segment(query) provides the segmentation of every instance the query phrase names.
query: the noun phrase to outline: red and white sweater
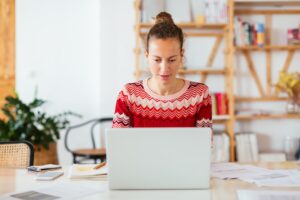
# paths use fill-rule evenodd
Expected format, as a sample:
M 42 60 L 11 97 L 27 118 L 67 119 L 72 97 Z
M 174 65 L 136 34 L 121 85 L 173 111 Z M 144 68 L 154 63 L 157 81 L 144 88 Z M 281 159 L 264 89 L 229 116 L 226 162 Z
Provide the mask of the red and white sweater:
M 178 92 L 172 95 L 164 96 L 158 95 L 151 91 L 147 84 L 147 80 L 142 80 L 140 81 L 126 84 L 122 91 L 120 92 L 116 103 L 115 114 L 112 127 L 115 128 L 138 127 L 212 127 L 212 108 L 211 97 L 207 86 L 203 84 L 186 80 L 183 88 Z

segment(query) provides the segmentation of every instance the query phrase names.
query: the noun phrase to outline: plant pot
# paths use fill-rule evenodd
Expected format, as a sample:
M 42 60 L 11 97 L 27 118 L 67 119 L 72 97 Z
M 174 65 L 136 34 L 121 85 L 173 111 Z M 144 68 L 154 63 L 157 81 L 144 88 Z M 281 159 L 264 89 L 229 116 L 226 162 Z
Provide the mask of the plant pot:
M 34 145 L 34 165 L 54 164 L 58 164 L 57 148 L 57 144 L 55 143 L 50 143 L 49 145 L 49 149 L 46 149 L 42 146 L 38 145 Z
M 287 113 L 292 114 L 296 114 L 300 112 L 300 104 L 298 98 L 289 98 L 287 102 L 286 109 Z

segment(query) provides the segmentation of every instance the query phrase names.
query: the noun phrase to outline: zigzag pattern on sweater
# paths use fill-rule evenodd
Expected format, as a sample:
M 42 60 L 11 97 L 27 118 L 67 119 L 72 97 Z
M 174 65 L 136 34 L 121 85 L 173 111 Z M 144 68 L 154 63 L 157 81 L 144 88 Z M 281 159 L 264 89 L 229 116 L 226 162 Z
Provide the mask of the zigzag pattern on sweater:
M 136 106 L 134 105 L 133 104 L 132 109 L 136 115 L 148 118 L 162 119 L 187 118 L 191 116 L 195 115 L 195 114 L 197 110 L 197 106 L 192 106 L 187 108 L 175 109 L 171 110 L 171 109 L 166 110 L 151 108 L 147 108 L 149 107 L 144 108 L 140 106 Z
M 203 118 L 204 119 L 198 120 L 196 122 L 196 127 L 212 127 L 212 120 Z
M 211 97 L 209 94 L 208 87 L 202 83 L 190 82 L 186 83 L 185 91 L 177 94 L 176 98 L 164 98 L 164 96 L 153 96 L 149 93 L 149 89 L 145 90 L 142 80 L 137 82 L 127 84 L 119 94 L 115 115 L 113 122 L 113 127 L 129 127 L 134 125 L 137 121 L 132 121 L 131 117 L 137 117 L 141 120 L 170 120 L 174 122 L 189 119 L 195 119 L 194 126 L 201 127 L 211 127 L 213 121 L 207 118 L 210 112 L 208 108 L 211 108 Z M 204 114 L 202 119 L 198 119 L 199 113 Z M 202 106 L 205 106 L 204 110 L 202 112 Z M 138 121 L 139 125 L 144 122 Z M 130 116 L 126 115 L 130 113 Z
M 124 114 L 125 113 L 119 114 L 120 113 L 115 113 L 114 119 L 113 120 L 113 124 L 117 125 L 119 127 L 129 127 L 130 125 L 130 117 Z
M 128 84 L 122 91 L 121 99 L 124 101 L 128 100 L 132 105 L 134 104 L 137 106 L 142 106 L 142 108 L 148 108 L 151 110 L 153 107 L 157 110 L 161 109 L 165 111 L 168 110 L 173 110 L 177 109 L 179 110 L 190 107 L 190 106 L 194 106 L 200 103 L 204 103 L 206 105 L 211 102 L 209 92 L 206 86 L 202 84 L 198 83 L 190 82 L 190 85 L 193 85 L 193 87 L 189 87 L 188 91 L 178 98 L 173 100 L 156 99 L 147 94 L 143 88 L 140 81 L 135 83 Z

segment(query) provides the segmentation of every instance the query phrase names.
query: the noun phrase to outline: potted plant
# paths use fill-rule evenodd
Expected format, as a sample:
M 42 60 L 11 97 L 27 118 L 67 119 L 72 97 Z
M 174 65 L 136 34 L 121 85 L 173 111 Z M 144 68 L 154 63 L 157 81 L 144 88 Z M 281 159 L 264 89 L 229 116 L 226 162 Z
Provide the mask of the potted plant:
M 299 103 L 300 97 L 300 73 L 298 72 L 288 73 L 284 71 L 281 71 L 280 74 L 278 83 L 276 84 L 276 88 L 281 91 L 286 92 L 289 98 L 288 97 L 287 112 L 290 113 L 298 113 L 300 110 L 300 101 Z
M 35 152 L 34 165 L 48 164 L 51 163 L 55 164 L 58 163 L 56 146 L 56 142 L 60 137 L 59 131 L 67 127 L 70 122 L 67 118 L 67 116 L 72 115 L 80 116 L 71 112 L 65 112 L 57 115 L 51 116 L 48 115 L 39 108 L 46 103 L 41 99 L 35 97 L 32 102 L 26 104 L 17 96 L 7 96 L 5 99 L 5 103 L 2 109 L 3 114 L 5 115 L 5 119 L 0 119 L 0 141 L 9 141 L 26 140 L 31 142 L 34 146 Z

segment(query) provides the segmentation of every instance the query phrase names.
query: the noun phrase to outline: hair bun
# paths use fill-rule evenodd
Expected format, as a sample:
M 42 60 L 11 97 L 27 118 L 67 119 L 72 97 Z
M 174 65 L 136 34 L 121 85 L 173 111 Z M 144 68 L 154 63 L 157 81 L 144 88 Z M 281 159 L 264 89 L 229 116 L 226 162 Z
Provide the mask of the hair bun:
M 155 24 L 163 23 L 167 23 L 174 24 L 174 22 L 172 18 L 171 14 L 170 14 L 166 12 L 160 12 L 157 16 L 156 14 L 155 20 Z

